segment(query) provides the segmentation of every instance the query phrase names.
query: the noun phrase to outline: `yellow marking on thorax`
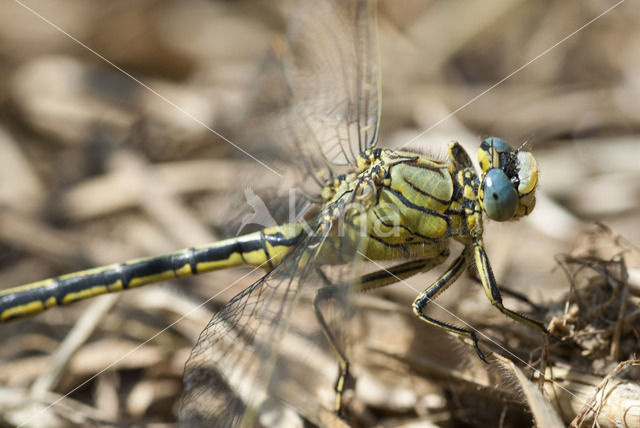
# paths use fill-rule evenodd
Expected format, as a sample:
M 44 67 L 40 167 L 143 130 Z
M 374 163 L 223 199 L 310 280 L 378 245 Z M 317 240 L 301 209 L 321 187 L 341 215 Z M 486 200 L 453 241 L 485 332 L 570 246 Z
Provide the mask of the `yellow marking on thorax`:
M 333 189 L 335 199 L 354 190 L 358 177 L 363 181 L 359 183 L 359 192 L 353 192 L 353 211 L 365 213 L 365 217 L 343 215 L 347 220 L 346 236 L 336 237 L 330 236 L 334 251 L 339 253 L 341 248 L 361 248 L 371 259 L 391 259 L 407 255 L 407 251 L 432 256 L 439 254 L 448 237 L 448 225 L 444 213 L 454 204 L 452 200 L 454 184 L 446 162 L 430 159 L 424 156 L 411 152 L 383 150 L 379 159 L 374 160 L 370 159 L 364 160 L 358 165 L 361 172 L 358 176 L 348 177 Z M 323 250 L 323 262 L 331 263 L 340 257 Z M 462 219 L 459 214 L 454 221 L 454 228 L 456 232 L 461 229 Z M 364 233 L 360 233 L 361 221 L 367 222 L 361 226 Z
M 378 205 L 385 204 L 396 207 L 399 217 L 398 223 L 421 235 L 435 239 L 445 237 L 447 230 L 447 223 L 443 218 L 428 214 L 415 208 L 409 207 L 393 193 L 384 189 L 380 192 Z M 376 206 L 373 210 L 376 210 Z

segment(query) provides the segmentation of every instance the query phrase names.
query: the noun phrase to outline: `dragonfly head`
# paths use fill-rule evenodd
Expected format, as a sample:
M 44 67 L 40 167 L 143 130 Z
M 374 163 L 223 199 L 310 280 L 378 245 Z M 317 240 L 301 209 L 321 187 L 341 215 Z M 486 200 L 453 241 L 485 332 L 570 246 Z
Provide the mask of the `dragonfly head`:
M 481 178 L 481 183 L 478 196 L 482 208 L 489 218 L 496 221 L 516 220 L 529 214 L 535 206 L 535 191 L 538 181 L 538 175 L 537 162 L 531 153 L 511 148 L 504 140 L 494 137 L 489 137 L 482 142 L 478 154 L 478 159 L 482 171 Z

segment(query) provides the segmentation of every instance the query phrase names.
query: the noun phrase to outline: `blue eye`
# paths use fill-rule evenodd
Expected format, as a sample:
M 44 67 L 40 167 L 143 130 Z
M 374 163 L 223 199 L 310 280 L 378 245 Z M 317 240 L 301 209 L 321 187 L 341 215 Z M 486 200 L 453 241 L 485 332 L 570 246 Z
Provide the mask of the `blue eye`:
M 507 175 L 500 169 L 495 168 L 488 171 L 484 178 L 482 185 L 484 192 L 482 203 L 484 209 L 489 218 L 496 221 L 503 221 L 510 220 L 515 214 L 518 203 L 518 195 Z
M 496 151 L 501 152 L 506 152 L 511 150 L 511 148 L 506 142 L 506 141 L 500 138 L 496 137 L 489 137 L 484 140 L 484 144 L 485 142 L 490 147 L 492 146 Z

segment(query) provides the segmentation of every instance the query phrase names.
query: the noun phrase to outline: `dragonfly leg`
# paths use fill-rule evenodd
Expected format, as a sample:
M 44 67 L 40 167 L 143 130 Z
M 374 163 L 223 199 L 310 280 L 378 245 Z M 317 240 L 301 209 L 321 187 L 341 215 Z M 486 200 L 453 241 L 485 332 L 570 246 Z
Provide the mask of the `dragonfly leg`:
M 540 312 L 543 310 L 543 307 L 537 304 L 532 301 L 524 294 L 517 291 L 511 289 L 503 285 L 496 284 L 499 290 L 501 295 L 505 295 L 513 298 L 520 301 L 530 307 L 533 311 Z M 482 286 L 482 282 L 480 278 L 477 273 L 477 270 L 474 270 L 474 272 L 470 274 L 471 279 Z
M 448 257 L 448 252 L 444 251 L 439 257 L 430 259 L 418 259 L 395 266 L 387 270 L 382 270 L 371 273 L 343 284 L 332 284 L 322 271 L 318 271 L 326 286 L 317 290 L 313 300 L 314 312 L 324 334 L 337 356 L 339 365 L 339 372 L 335 387 L 336 396 L 335 411 L 339 416 L 343 416 L 343 405 L 342 398 L 345 391 L 353 387 L 355 382 L 349 371 L 350 364 L 346 355 L 335 338 L 324 317 L 320 308 L 321 303 L 336 297 L 345 292 L 359 292 L 387 286 L 421 272 L 425 272 L 442 263 Z
M 477 242 L 473 244 L 473 251 L 475 262 L 482 285 L 488 298 L 491 302 L 493 306 L 497 307 L 502 313 L 511 318 L 530 327 L 538 330 L 546 334 L 550 334 L 543 324 L 511 310 L 505 307 L 502 302 L 502 298 L 493 273 L 486 253 L 481 243 Z
M 486 362 L 486 358 L 479 348 L 478 343 L 478 339 L 473 331 L 451 325 L 428 316 L 423 313 L 424 309 L 430 301 L 434 299 L 456 281 L 465 269 L 467 258 L 467 252 L 466 250 L 459 256 L 458 256 L 443 275 L 416 297 L 413 303 L 413 312 L 418 318 L 427 323 L 442 328 L 451 333 L 462 336 L 467 337 L 472 340 L 475 349 L 480 359 Z
M 335 411 L 341 418 L 343 415 L 342 396 L 346 388 L 345 386 L 353 387 L 353 379 L 350 374 L 349 369 L 349 362 L 344 352 L 339 345 L 327 323 L 320 308 L 321 302 L 329 300 L 344 291 L 340 285 L 331 284 L 325 276 L 321 274 L 324 280 L 330 284 L 317 290 L 313 300 L 314 313 L 321 328 L 323 333 L 337 357 L 339 366 L 339 374 L 334 388 L 336 393 Z

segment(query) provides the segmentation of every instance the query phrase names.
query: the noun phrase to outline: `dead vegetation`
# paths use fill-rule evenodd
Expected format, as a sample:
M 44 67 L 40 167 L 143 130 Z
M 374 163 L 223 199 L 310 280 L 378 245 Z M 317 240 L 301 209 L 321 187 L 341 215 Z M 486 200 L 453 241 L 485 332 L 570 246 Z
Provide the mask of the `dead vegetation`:
M 515 146 L 527 142 L 541 168 L 539 204 L 531 217 L 517 224 L 487 224 L 487 250 L 499 283 L 527 296 L 535 306 L 507 297 L 506 304 L 545 322 L 555 337 L 546 342 L 539 334 L 505 319 L 485 298 L 480 286 L 463 278 L 437 302 L 481 331 L 482 346 L 496 353 L 485 366 L 470 347 L 414 319 L 409 303 L 436 275 L 431 273 L 357 299 L 350 350 L 358 383 L 350 399 L 348 423 L 357 426 L 410 427 L 417 426 L 640 426 L 639 343 L 640 243 L 640 102 L 640 15 L 632 1 L 626 1 L 575 34 L 571 34 L 616 4 L 602 0 L 533 2 L 515 0 L 450 2 L 407 0 L 401 3 L 382 0 L 379 9 L 383 104 L 380 146 L 399 146 L 411 140 L 411 147 L 442 155 L 449 140 L 460 140 L 473 154 L 480 139 L 498 134 Z M 233 141 L 252 120 L 246 116 L 266 52 L 286 24 L 293 1 L 141 1 L 79 2 L 50 0 L 28 3 L 33 12 L 12 1 L 0 5 L 0 288 L 8 287 L 80 269 L 194 245 L 236 233 L 227 226 L 238 216 L 233 210 L 246 187 L 281 187 L 279 180 L 206 127 Z M 0 426 L 174 426 L 181 392 L 183 365 L 199 333 L 217 308 L 260 276 L 236 269 L 129 292 L 50 311 L 32 319 L 0 326 Z M 314 341 L 312 313 L 301 311 L 296 317 L 294 336 L 283 348 L 292 381 L 277 392 L 293 407 L 266 412 L 264 425 L 298 426 L 304 421 L 327 426 L 344 424 L 331 414 L 336 364 L 325 344 Z M 273 151 L 266 139 L 238 140 L 244 150 L 261 157 Z M 35 15 L 34 11 L 78 40 L 71 39 Z M 116 70 L 77 41 L 122 68 Z M 451 315 L 434 306 L 432 312 L 445 319 Z

